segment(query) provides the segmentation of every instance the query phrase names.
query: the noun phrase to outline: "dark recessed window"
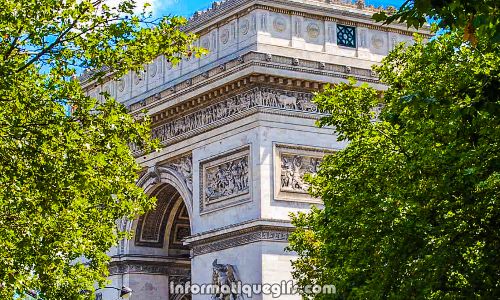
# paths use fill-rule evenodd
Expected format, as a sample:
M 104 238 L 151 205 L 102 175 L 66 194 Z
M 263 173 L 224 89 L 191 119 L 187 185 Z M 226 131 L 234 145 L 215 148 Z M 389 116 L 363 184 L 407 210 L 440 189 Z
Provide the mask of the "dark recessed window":
M 356 48 L 356 31 L 355 27 L 348 26 L 342 25 L 337 24 L 337 45 L 342 46 Z
M 98 300 L 102 300 L 103 299 L 102 294 L 103 293 L 97 293 L 95 299 Z

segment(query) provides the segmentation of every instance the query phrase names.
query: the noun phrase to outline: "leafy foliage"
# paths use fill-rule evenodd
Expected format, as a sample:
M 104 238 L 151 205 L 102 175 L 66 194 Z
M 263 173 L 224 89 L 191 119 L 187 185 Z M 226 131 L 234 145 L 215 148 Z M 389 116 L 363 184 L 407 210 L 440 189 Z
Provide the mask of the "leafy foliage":
M 150 199 L 135 184 L 139 169 L 128 147 L 129 143 L 141 144 L 146 150 L 155 148 L 155 143 L 150 141 L 149 120 L 135 121 L 127 112 L 126 108 L 105 94 L 106 100 L 101 102 L 86 96 L 79 81 L 74 79 L 75 74 L 84 68 L 95 70 L 90 81 L 102 82 L 107 74 L 113 79 L 129 70 L 138 70 L 160 54 L 175 64 L 184 56 L 199 55 L 204 51 L 191 46 L 195 37 L 179 30 L 185 23 L 184 18 L 172 17 L 156 20 L 146 13 L 134 14 L 134 0 L 124 0 L 112 8 L 102 0 L 26 1 L 0 0 L 0 115 L 0 299 L 13 299 L 15 294 L 21 295 L 35 289 L 43 299 L 88 299 L 89 295 L 80 294 L 81 290 L 92 290 L 95 283 L 104 284 L 109 257 L 105 254 L 120 239 L 127 235 L 116 226 L 116 219 L 133 218 L 154 205 L 154 199 Z
M 312 193 L 324 201 L 324 209 L 314 209 L 310 214 L 298 214 L 292 219 L 298 230 L 291 237 L 290 249 L 299 253 L 299 259 L 294 262 L 294 276 L 302 287 L 308 284 L 335 284 L 338 295 L 319 295 L 314 299 L 498 299 L 500 295 L 500 205 L 500 51 L 498 44 L 491 44 L 488 37 L 480 38 L 476 47 L 464 42 L 458 32 L 445 34 L 426 44 L 420 41 L 406 49 L 402 44 L 376 68 L 381 80 L 389 87 L 382 95 L 366 85 L 342 84 L 327 88 L 314 98 L 320 109 L 332 113 L 320 121 L 320 125 L 334 126 L 339 138 L 350 142 L 347 148 L 325 159 L 317 176 L 311 177 Z M 376 122 L 372 108 L 380 103 L 385 104 Z
M 447 28 L 452 30 L 459 29 L 464 31 L 465 39 L 471 41 L 475 41 L 476 30 L 483 36 L 488 35 L 495 42 L 500 42 L 500 3 L 496 0 L 471 1 L 465 0 L 447 0 L 443 1 L 429 0 L 406 0 L 395 14 L 389 15 L 384 12 L 377 13 L 372 17 L 378 21 L 383 21 L 386 23 L 391 23 L 395 21 L 404 22 L 410 27 L 421 28 L 426 21 L 427 17 L 434 18 L 440 28 Z

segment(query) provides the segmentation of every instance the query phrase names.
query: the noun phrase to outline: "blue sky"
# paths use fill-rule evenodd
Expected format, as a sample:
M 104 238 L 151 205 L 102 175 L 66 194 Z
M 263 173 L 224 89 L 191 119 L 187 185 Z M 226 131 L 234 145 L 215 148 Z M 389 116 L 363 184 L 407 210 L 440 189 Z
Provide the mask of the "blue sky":
M 149 0 L 149 2 L 153 4 L 154 13 L 156 16 L 171 15 L 179 15 L 187 17 L 191 16 L 195 12 L 199 10 L 204 10 L 211 6 L 212 0 Z M 392 5 L 398 7 L 405 1 L 403 0 L 366 0 L 367 5 L 373 4 L 377 7 L 381 5 L 386 6 Z M 139 2 L 144 2 L 142 1 L 136 1 Z

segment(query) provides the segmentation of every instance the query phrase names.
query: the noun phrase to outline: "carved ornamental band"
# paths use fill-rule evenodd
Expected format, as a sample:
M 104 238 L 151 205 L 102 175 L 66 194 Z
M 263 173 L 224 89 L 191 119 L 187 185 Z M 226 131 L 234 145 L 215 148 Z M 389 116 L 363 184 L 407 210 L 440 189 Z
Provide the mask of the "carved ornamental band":
M 310 93 L 287 91 L 268 88 L 263 88 L 259 87 L 238 95 L 233 96 L 222 101 L 177 119 L 168 122 L 153 129 L 152 133 L 154 138 L 158 138 L 162 142 L 212 124 L 240 113 L 254 107 L 264 107 L 293 110 L 315 113 L 318 112 L 316 105 L 311 102 L 313 95 Z

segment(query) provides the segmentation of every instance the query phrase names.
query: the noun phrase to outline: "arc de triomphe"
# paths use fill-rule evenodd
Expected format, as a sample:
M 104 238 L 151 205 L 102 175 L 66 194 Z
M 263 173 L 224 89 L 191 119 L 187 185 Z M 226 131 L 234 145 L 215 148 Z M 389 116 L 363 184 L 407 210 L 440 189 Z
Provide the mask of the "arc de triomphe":
M 138 156 L 137 160 L 144 168 L 138 184 L 158 199 L 157 208 L 131 223 L 121 224 L 136 233 L 133 240 L 123 242 L 109 253 L 113 257 L 110 268 L 112 285 L 116 287 L 127 286 L 134 290 L 132 299 L 211 299 L 210 295 L 172 295 L 169 291 L 169 282 L 212 283 L 215 258 L 219 264 L 232 266 L 244 283 L 277 283 L 291 279 L 291 262 L 295 255 L 285 251 L 288 235 L 293 229 L 288 218 L 291 212 L 307 211 L 311 205 L 322 205 L 319 201 L 308 196 L 303 178 L 304 173 L 314 173 L 323 156 L 346 146 L 336 140 L 331 129 L 317 128 L 314 122 L 322 115 L 311 101 L 313 94 L 322 84 L 346 81 L 349 76 L 383 90 L 370 66 L 378 62 L 399 42 L 411 43 L 413 32 L 402 25 L 381 26 L 370 19 L 376 8 L 364 6 L 363 1 L 352 4 L 334 0 L 229 0 L 213 5 L 208 11 L 195 13 L 186 29 L 200 35 L 199 45 L 210 50 L 209 54 L 199 59 L 184 60 L 175 67 L 158 57 L 142 74 L 129 73 L 118 81 L 110 81 L 98 86 L 87 82 L 90 96 L 99 97 L 100 92 L 107 92 L 126 105 L 134 115 L 146 109 L 153 119 L 153 133 L 165 146 L 163 151 L 146 156 Z M 116 290 L 103 290 L 99 297 L 116 300 Z M 254 295 L 253 299 L 271 299 L 272 295 Z M 280 296 L 284 299 L 301 299 L 298 295 Z

